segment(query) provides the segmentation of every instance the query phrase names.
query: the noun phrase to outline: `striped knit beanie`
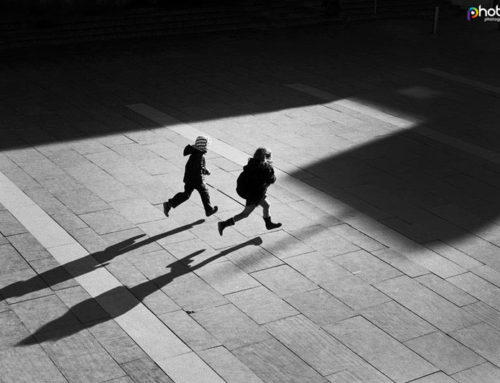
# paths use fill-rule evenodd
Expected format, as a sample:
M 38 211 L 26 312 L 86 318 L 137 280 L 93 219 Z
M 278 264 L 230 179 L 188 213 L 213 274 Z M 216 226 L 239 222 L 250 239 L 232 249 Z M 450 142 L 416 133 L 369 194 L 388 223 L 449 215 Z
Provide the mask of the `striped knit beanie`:
M 205 151 L 207 150 L 208 138 L 207 138 L 203 136 L 198 136 L 196 139 L 194 146 L 197 150 L 201 151 Z

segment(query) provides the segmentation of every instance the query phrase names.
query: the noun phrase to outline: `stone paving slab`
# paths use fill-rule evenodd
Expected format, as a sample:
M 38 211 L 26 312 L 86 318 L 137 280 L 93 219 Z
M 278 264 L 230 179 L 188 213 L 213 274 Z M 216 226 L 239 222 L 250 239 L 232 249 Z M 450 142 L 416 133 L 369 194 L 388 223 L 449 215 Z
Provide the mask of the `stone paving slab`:
M 249 274 L 253 272 L 262 270 L 284 264 L 281 260 L 262 248 L 258 247 L 247 247 L 249 246 L 240 248 L 224 256 L 242 270 Z
M 73 191 L 84 188 L 84 185 L 80 183 L 74 178 L 66 173 L 62 173 L 62 174 L 55 176 L 41 179 L 38 181 L 40 185 L 50 193 L 56 196 L 57 195 L 66 191 Z
M 0 367 L 2 371 L 2 379 L 8 382 L 21 382 L 26 383 L 33 382 L 34 377 L 40 381 L 59 383 L 69 382 L 58 369 L 53 362 L 42 349 L 39 345 L 32 347 L 27 347 L 4 350 L 0 350 Z
M 457 288 L 447 281 L 442 279 L 435 275 L 431 274 L 428 274 L 415 279 L 422 284 L 450 301 L 460 307 L 473 303 L 477 301 L 477 299 L 470 295 L 466 293 L 461 289 Z
M 207 309 L 193 313 L 192 317 L 214 336 L 227 348 L 231 350 L 254 343 L 265 340 L 271 336 L 265 330 L 261 328 L 232 304 L 229 304 Z
M 107 382 L 114 383 L 133 383 L 133 381 L 130 377 L 126 376 L 124 377 L 113 379 Z
M 326 282 L 321 283 L 321 287 L 322 287 L 333 295 L 338 299 L 353 309 L 357 310 L 391 301 L 391 298 L 364 281 L 360 278 L 353 275 Z
M 391 249 L 383 249 L 381 250 L 375 250 L 372 254 L 379 258 L 383 261 L 394 267 L 410 277 L 417 277 L 420 275 L 428 274 L 430 271 L 423 267 L 418 265 L 398 252 Z
M 123 364 L 120 366 L 127 372 L 134 382 L 157 383 L 171 383 L 173 382 L 155 363 L 150 361 L 147 359 L 140 358 Z
M 223 380 L 205 363 L 193 351 L 170 359 L 168 366 L 164 368 L 168 375 L 175 381 L 183 381 L 187 382 L 200 381 L 204 381 L 208 383 L 223 383 Z
M 88 227 L 86 223 L 80 219 L 77 215 L 72 213 L 69 209 L 54 213 L 50 216 L 62 227 L 67 231 L 71 233 L 77 230 L 86 228 Z
M 82 189 L 71 190 L 67 190 L 59 192 L 55 194 L 56 198 L 60 200 L 64 205 L 77 214 L 82 214 L 97 211 L 103 210 L 109 208 L 109 206 L 106 202 L 102 200 L 93 193 L 87 189 L 82 188 Z
M 86 187 L 100 198 L 106 202 L 109 203 L 122 200 L 136 198 L 138 197 L 137 190 L 133 187 L 137 185 L 134 185 L 128 188 L 121 183 L 110 177 L 106 182 L 98 182 L 86 183 Z
M 225 304 L 227 301 L 224 297 L 195 274 L 187 273 L 176 278 L 161 289 L 162 291 L 174 301 L 174 302 L 185 310 L 192 311 L 196 311 Z
M 500 352 L 498 348 L 498 345 L 500 341 L 500 332 L 487 324 L 483 323 L 480 323 L 475 325 L 458 330 L 451 333 L 450 334 L 453 338 L 471 349 L 498 367 L 500 367 Z
M 0 313 L 0 317 L 3 325 L 0 331 L 0 337 L 1 341 L 0 345 L 0 349 L 6 349 L 8 350 L 16 345 L 30 335 L 27 329 L 16 314 L 12 310 L 7 310 Z
M 213 263 L 195 271 L 195 273 L 203 279 L 219 292 L 224 295 L 235 292 L 248 289 L 259 286 L 257 281 L 241 270 L 230 261 Z
M 497 367 L 489 363 L 485 363 L 483 364 L 472 368 L 458 373 L 453 375 L 453 379 L 460 383 L 471 383 L 479 381 L 479 380 L 485 383 L 492 383 L 497 382 L 500 377 L 500 369 Z
M 370 252 L 383 249 L 386 247 L 374 239 L 355 229 L 349 225 L 345 224 L 338 224 L 330 228 L 330 232 L 331 231 L 343 237 L 357 246 L 365 250 Z
M 21 234 L 26 232 L 26 229 L 21 225 L 19 223 L 12 215 L 9 211 L 5 210 L 0 210 L 0 232 L 5 236 L 10 236 L 16 234 Z
M 299 293 L 316 289 L 317 285 L 304 277 L 292 268 L 286 265 L 282 265 L 276 267 L 252 273 L 253 277 L 280 297 L 285 297 Z
M 285 298 L 286 301 L 319 326 L 323 326 L 334 323 L 352 316 L 356 315 L 356 312 L 329 293 L 322 289 L 318 289 L 293 295 Z
M 325 226 L 316 225 L 303 227 L 297 230 L 289 230 L 290 234 L 297 238 L 315 250 L 329 252 L 331 256 L 359 250 L 359 248 L 342 237 L 337 235 L 324 227 Z
M 172 218 L 164 218 L 162 219 L 140 224 L 137 226 L 151 237 L 154 237 L 157 243 L 168 250 L 175 247 L 170 247 L 170 244 L 178 243 L 179 242 L 192 241 L 197 239 L 196 235 L 192 233 L 189 229 L 192 229 L 195 225 L 203 223 L 202 219 L 182 225 Z
M 220 342 L 216 339 L 193 319 L 184 311 L 178 310 L 170 313 L 162 314 L 159 318 L 181 339 L 192 349 L 198 352 L 204 350 L 220 346 Z
M 478 355 L 461 344 L 457 342 L 450 337 L 440 332 L 433 332 L 433 333 L 405 342 L 405 345 L 409 347 L 448 375 L 482 364 L 485 360 Z
M 227 383 L 262 383 L 263 381 L 256 376 L 246 365 L 239 360 L 231 353 L 223 347 L 215 347 L 199 353 L 206 363 L 210 365 Z
M 171 189 L 160 179 L 155 179 L 151 182 L 132 185 L 130 188 L 138 195 L 147 200 L 152 204 L 158 204 L 166 201 L 176 193 Z M 133 195 L 132 195 L 122 199 L 128 199 L 133 198 Z
M 253 288 L 227 295 L 226 298 L 237 307 L 251 318 L 258 324 L 262 324 L 298 314 L 296 310 L 284 301 L 279 298 L 270 291 L 261 286 L 259 287 Z
M 442 372 L 439 372 L 423 377 L 414 381 L 414 382 L 419 383 L 453 383 L 457 381 L 453 379 L 452 379 Z
M 335 262 L 336 262 L 351 272 L 369 283 L 375 283 L 386 279 L 390 279 L 402 275 L 399 271 L 383 262 L 364 250 L 359 250 L 335 257 Z
M 362 364 L 361 359 L 350 350 L 325 332 L 303 316 L 299 315 L 266 324 L 266 328 L 272 335 L 303 360 L 324 376 L 350 368 L 358 364 Z
M 466 273 L 459 276 L 454 277 L 448 279 L 451 283 L 474 296 L 478 297 L 482 301 L 494 308 L 498 310 L 500 309 L 500 294 L 499 296 L 500 289 L 494 285 L 471 273 Z
M 134 288 L 134 293 L 138 299 L 142 299 L 143 304 L 151 311 L 156 315 L 160 315 L 174 311 L 178 310 L 180 307 L 169 297 L 162 291 L 160 290 L 151 293 L 151 289 L 150 284 L 144 288 L 145 292 L 144 292 L 139 288 Z
M 95 337 L 100 344 L 110 355 L 116 362 L 123 366 L 124 363 L 147 357 L 143 350 L 126 334 L 124 330 L 119 327 L 114 321 L 103 321 L 92 325 L 89 329 L 90 333 Z
M 495 270 L 500 271 L 500 266 L 497 255 L 498 253 L 498 247 L 489 242 L 482 239 L 476 236 L 472 235 L 468 235 L 463 238 L 459 241 L 455 241 L 452 245 L 456 249 L 466 254 L 480 262 L 490 266 Z
M 123 216 L 129 221 L 136 224 L 148 222 L 163 219 L 164 217 L 163 213 L 159 210 L 151 206 L 151 205 L 148 201 L 140 199 L 134 199 L 130 200 L 124 200 L 112 202 L 111 205 Z
M 388 383 L 392 381 L 368 363 L 363 364 L 359 364 L 344 370 L 331 375 L 327 377 L 329 382 L 334 383 Z
M 444 243 L 438 241 L 436 242 L 426 243 L 425 246 L 454 262 L 464 268 L 469 270 L 469 269 L 481 266 L 481 262 L 480 262 L 464 253 Z
M 310 383 L 323 382 L 327 381 L 293 353 L 280 343 L 273 339 L 245 347 L 240 348 L 234 351 L 235 355 L 254 371 L 263 382 L 282 382 L 299 383 L 304 381 L 305 378 Z
M 445 332 L 451 331 L 475 324 L 479 321 L 474 317 L 425 287 L 412 280 L 407 277 L 401 277 L 391 280 L 385 281 L 376 285 L 376 287 L 391 297 L 400 304 L 412 311 L 433 325 Z
M 302 199 L 302 200 L 295 201 L 288 204 L 287 205 L 299 212 L 305 215 L 313 221 L 321 223 L 321 225 L 329 227 L 337 225 L 341 222 L 337 218 L 320 209 L 316 206 Z
M 19 167 L 14 164 L 7 168 L 3 168 L 1 171 L 17 184 L 23 191 L 32 188 L 38 187 L 39 183 L 26 173 Z
M 50 342 L 44 342 L 42 346 L 67 379 L 71 382 L 102 381 L 113 379 L 125 375 L 125 373 L 119 366 L 104 350 L 98 343 L 97 340 L 86 331 L 83 331 L 76 334 Z
M 364 317 L 377 326 L 396 339 L 402 342 L 428 334 L 437 330 L 433 326 L 394 301 L 390 301 L 376 306 L 370 307 L 360 310 L 360 312 Z
M 355 352 L 392 379 L 397 382 L 404 382 L 424 376 L 436 371 L 438 369 L 407 348 L 361 317 L 354 317 L 343 321 L 335 325 L 325 327 L 326 330 Z
M 500 287 L 500 272 L 497 271 L 486 265 L 485 265 L 472 269 L 474 274 L 475 274 L 498 287 Z
M 80 215 L 80 218 L 91 228 L 98 234 L 105 234 L 128 229 L 134 228 L 135 226 L 114 209 L 100 210 L 102 211 L 88 213 Z
M 292 256 L 307 253 L 314 251 L 314 249 L 307 245 L 303 243 L 291 235 L 285 232 L 281 231 L 275 231 L 275 232 L 263 235 L 262 237 L 263 243 L 263 248 L 275 256 L 281 259 L 285 259 Z
M 315 252 L 288 258 L 286 261 L 289 265 L 312 281 L 319 284 L 330 281 L 351 276 L 350 272 L 338 264 L 332 259 L 328 258 L 324 253 Z
M 199 225 L 192 229 L 192 233 L 206 243 L 216 250 L 220 250 L 225 248 L 228 246 L 236 246 L 244 242 L 248 239 L 236 230 L 230 230 L 224 231 L 224 238 L 218 235 L 216 223 L 215 221 L 209 222 L 205 225 Z M 199 210 L 203 211 L 200 207 Z
M 0 245 L 0 268 L 2 271 L 2 273 L 7 273 L 13 271 L 29 268 L 29 264 L 25 260 L 9 243 L 6 239 L 6 244 Z
M 9 241 L 23 257 L 25 259 L 29 262 L 30 261 L 37 260 L 50 257 L 49 253 L 46 250 L 29 232 L 24 234 L 20 234 L 9 236 Z
M 482 302 L 478 302 L 464 307 L 464 311 L 465 310 L 480 319 L 484 322 L 497 329 L 500 330 L 500 312 L 496 310 L 490 306 Z
M 76 230 L 71 234 L 89 253 L 96 253 L 101 251 L 107 247 L 107 243 L 98 235 L 90 228 L 86 228 L 82 229 Z

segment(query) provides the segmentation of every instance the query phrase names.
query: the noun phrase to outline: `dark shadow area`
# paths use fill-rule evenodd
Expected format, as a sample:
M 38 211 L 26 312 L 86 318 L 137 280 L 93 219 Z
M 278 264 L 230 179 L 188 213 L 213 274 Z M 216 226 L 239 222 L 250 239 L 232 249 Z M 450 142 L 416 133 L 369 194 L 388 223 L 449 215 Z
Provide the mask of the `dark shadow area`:
M 430 125 L 426 124 L 412 130 L 394 134 L 373 141 L 339 155 L 331 156 L 302 169 L 318 177 L 313 180 L 304 180 L 317 188 L 357 210 L 379 221 L 419 243 L 424 243 L 439 240 L 447 242 L 466 236 L 466 232 L 477 233 L 490 225 L 497 228 L 478 235 L 500 246 L 498 219 L 500 212 L 500 166 L 495 163 L 431 139 L 418 133 L 420 129 L 425 129 Z
M 217 259 L 247 246 L 258 246 L 263 243 L 261 237 L 257 237 L 223 250 L 218 253 L 194 266 L 189 266 L 196 256 L 203 253 L 204 249 L 196 251 L 173 263 L 165 266 L 171 270 L 166 274 L 140 284 L 129 289 L 125 286 L 121 286 L 108 291 L 94 298 L 89 299 L 71 307 L 69 311 L 62 316 L 48 323 L 39 329 L 33 334 L 19 342 L 18 345 L 29 345 L 47 341 L 54 341 L 69 336 L 87 328 L 117 317 L 127 312 L 143 301 L 143 299 L 165 286 L 177 278 L 187 273 L 192 272 Z M 75 320 L 74 313 L 80 312 L 91 305 L 96 300 L 108 313 L 110 317 L 103 318 L 93 322 L 80 324 Z
M 218 119 L 260 115 L 287 109 L 323 105 L 340 99 L 353 98 L 394 114 L 413 117 L 421 121 L 412 128 L 365 143 L 347 152 L 322 159 L 312 165 L 293 164 L 318 177 L 313 185 L 368 215 L 394 227 L 420 242 L 435 239 L 461 238 L 465 230 L 474 231 L 489 224 L 500 215 L 498 203 L 498 166 L 448 145 L 442 145 L 417 134 L 427 129 L 491 150 L 500 148 L 500 134 L 492 122 L 500 118 L 499 98 L 476 89 L 429 76 L 421 71 L 422 67 L 438 67 L 466 76 L 479 75 L 472 69 L 482 65 L 484 82 L 498 67 L 498 53 L 488 49 L 488 44 L 471 46 L 467 52 L 457 48 L 466 40 L 461 34 L 462 23 L 445 25 L 455 31 L 434 39 L 429 38 L 427 25 L 406 21 L 397 25 L 378 23 L 337 33 L 325 27 L 277 33 L 258 32 L 154 41 L 103 43 L 69 47 L 62 52 L 55 49 L 45 49 L 6 58 L 0 68 L 6 74 L 0 81 L 4 101 L 0 107 L 1 151 L 34 146 L 54 162 L 58 155 L 51 156 L 51 148 L 44 145 L 69 143 L 74 140 L 101 137 L 117 133 L 128 135 L 159 128 L 157 124 L 127 109 L 126 104 L 144 103 L 187 123 L 209 121 L 216 126 Z M 319 99 L 283 85 L 301 83 L 332 93 L 331 100 Z M 473 217 L 461 223 L 443 208 L 451 204 L 474 211 Z M 410 98 L 398 91 L 411 89 L 416 86 L 437 91 L 438 96 Z M 235 124 L 234 134 L 249 135 L 249 126 Z M 275 154 L 275 166 L 280 168 L 280 155 Z M 205 133 L 211 134 L 209 123 Z M 445 96 L 438 95 L 443 88 Z
M 194 222 L 177 228 L 148 238 L 141 241 L 136 241 L 145 235 L 135 236 L 121 242 L 108 247 L 102 251 L 91 254 L 76 260 L 54 268 L 36 275 L 31 278 L 24 281 L 19 281 L 0 289 L 0 298 L 6 299 L 20 296 L 40 290 L 46 287 L 55 285 L 85 274 L 97 268 L 106 266 L 108 262 L 116 257 L 161 239 L 190 229 L 197 225 L 202 224 L 205 220 L 201 219 Z

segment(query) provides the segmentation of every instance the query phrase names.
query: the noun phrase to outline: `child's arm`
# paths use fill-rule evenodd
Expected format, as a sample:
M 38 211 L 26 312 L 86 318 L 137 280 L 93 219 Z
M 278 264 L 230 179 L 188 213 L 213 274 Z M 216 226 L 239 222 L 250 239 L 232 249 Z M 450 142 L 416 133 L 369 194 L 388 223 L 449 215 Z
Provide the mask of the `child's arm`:
M 201 166 L 201 174 L 204 175 L 209 175 L 211 174 L 209 170 L 206 167 L 206 162 L 204 157 L 202 157 Z
M 268 177 L 266 183 L 269 185 L 273 184 L 276 180 L 276 176 L 275 176 L 273 167 L 271 166 L 269 166 L 269 168 Z

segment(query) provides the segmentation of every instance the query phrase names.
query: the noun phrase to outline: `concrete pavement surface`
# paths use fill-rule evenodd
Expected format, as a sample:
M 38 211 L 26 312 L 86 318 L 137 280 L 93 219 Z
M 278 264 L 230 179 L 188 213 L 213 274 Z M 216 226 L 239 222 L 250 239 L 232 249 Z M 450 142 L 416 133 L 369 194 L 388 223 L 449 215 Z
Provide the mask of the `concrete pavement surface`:
M 67 382 L 286 383 L 333 382 L 495 383 L 500 381 L 500 99 L 500 35 L 492 25 L 467 24 L 465 20 L 444 20 L 438 36 L 429 35 L 429 22 L 406 20 L 356 24 L 340 30 L 328 26 L 269 32 L 241 32 L 141 41 L 113 42 L 6 52 L 0 65 L 0 382 Z M 241 211 L 243 201 L 235 194 L 236 178 L 253 151 L 261 145 L 271 148 L 278 179 L 268 192 L 272 219 L 284 225 L 279 229 L 266 231 L 260 209 L 219 236 L 216 223 Z M 181 150 L 199 134 L 211 137 L 207 159 L 209 190 L 219 213 L 206 218 L 198 194 L 165 216 L 161 204 L 183 188 L 184 157 Z

